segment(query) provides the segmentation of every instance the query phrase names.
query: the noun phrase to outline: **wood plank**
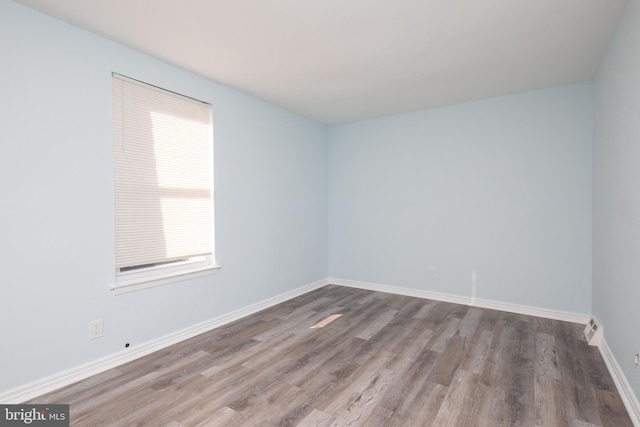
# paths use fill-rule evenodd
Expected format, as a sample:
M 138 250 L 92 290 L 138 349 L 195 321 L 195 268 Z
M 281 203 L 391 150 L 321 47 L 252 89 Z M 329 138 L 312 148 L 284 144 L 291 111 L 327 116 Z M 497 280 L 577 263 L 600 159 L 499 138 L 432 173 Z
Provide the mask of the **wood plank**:
M 431 350 L 439 352 L 444 352 L 453 336 L 457 334 L 459 329 L 460 323 L 460 319 L 454 317 L 450 317 L 447 323 L 444 324 L 434 331 L 429 347 Z
M 597 401 L 599 414 L 603 427 L 634 427 L 627 415 L 623 404 L 618 393 L 614 391 L 602 390 L 597 389 L 595 392 L 595 396 Z
M 283 382 L 279 382 L 265 392 L 256 393 L 254 397 L 250 399 L 249 404 L 244 406 L 241 411 L 243 422 L 243 426 L 272 426 L 282 424 L 282 420 L 286 417 L 289 410 L 288 405 L 283 405 L 282 402 L 292 402 L 304 395 L 303 391 L 299 388 Z
M 413 354 L 413 356 L 402 365 L 400 369 L 395 369 L 396 375 L 395 379 L 387 390 L 383 399 L 380 404 L 394 413 L 394 417 L 398 417 L 402 418 L 404 413 L 417 404 L 419 405 L 425 394 L 429 394 L 433 387 L 434 383 L 427 381 L 428 378 L 441 355 L 426 348 L 422 347 L 422 351 Z M 436 388 L 440 391 L 448 387 L 444 386 L 441 388 Z M 389 364 L 388 368 L 393 365 Z
M 536 419 L 536 426 L 542 427 L 554 424 L 560 427 L 570 427 L 569 418 L 566 412 L 565 407 L 561 404 L 562 400 L 561 377 L 557 356 L 555 340 L 554 336 L 548 333 L 537 332 L 536 335 L 534 368 L 535 376 L 534 395 Z
M 391 354 L 383 350 L 376 349 L 366 364 L 362 364 L 350 375 L 348 379 L 341 379 L 340 386 L 337 381 L 333 395 L 330 399 L 320 404 L 314 404 L 315 407 L 346 421 L 349 417 L 344 412 L 345 410 L 353 414 L 358 413 L 360 418 L 363 409 L 362 405 L 369 406 L 374 394 L 376 398 L 378 393 L 387 387 L 392 376 L 391 371 L 384 369 L 391 357 Z
M 459 328 L 459 335 L 462 337 L 472 337 L 479 325 L 483 314 L 482 310 L 477 308 L 470 308 L 464 318 L 460 321 Z
M 488 387 L 488 392 L 491 396 L 491 407 L 482 409 L 488 425 L 530 426 L 535 424 L 534 393 L 534 336 L 530 324 L 521 316 L 501 313 L 500 318 L 496 325 L 495 335 L 489 356 L 482 374 L 483 380 Z
M 421 331 L 411 327 L 407 327 L 399 331 L 394 335 L 390 337 L 384 342 L 376 342 L 372 345 L 385 349 L 393 354 L 393 356 L 387 368 L 399 373 L 406 370 L 409 366 L 415 362 L 415 358 L 425 349 L 433 334 L 433 331 L 427 329 Z
M 560 380 L 561 378 L 557 356 L 555 340 L 553 336 L 545 333 L 536 333 L 535 354 L 536 354 L 535 363 L 536 377 L 548 377 L 553 379 Z
M 415 399 L 413 399 L 411 405 L 403 405 L 401 410 L 394 413 L 390 425 L 395 427 L 414 426 L 427 426 L 431 425 L 440 408 L 445 398 L 449 388 L 444 386 L 426 381 L 422 385 Z
M 195 427 L 217 427 L 221 426 L 230 427 L 239 427 L 244 425 L 244 421 L 241 416 L 231 409 L 226 407 L 222 407 L 196 424 L 192 424 L 193 418 L 186 418 L 182 425 L 186 427 L 191 425 L 195 425 Z M 195 417 L 199 418 L 199 414 Z
M 354 336 L 366 340 L 370 338 L 377 332 L 385 326 L 395 317 L 398 312 L 397 310 L 387 310 L 384 312 L 376 315 L 372 321 L 366 323 L 365 322 L 366 326 L 358 331 Z
M 562 393 L 565 397 L 563 401 L 568 417 L 578 421 L 582 421 L 596 425 L 602 425 L 595 397 L 592 388 L 588 382 L 589 378 L 582 365 L 580 355 L 584 355 L 587 344 L 576 339 L 575 329 L 570 324 L 556 321 L 554 325 L 554 333 L 556 341 L 557 354 L 561 379 Z
M 394 374 L 388 369 L 381 369 L 373 376 L 364 381 L 360 381 L 349 399 L 347 404 L 342 403 L 341 407 L 334 412 L 341 425 L 346 426 L 351 426 L 360 425 L 372 415 L 378 403 L 382 398 L 384 392 L 391 382 Z
M 447 386 L 450 386 L 457 371 L 462 363 L 462 360 L 464 356 L 464 339 L 458 336 L 455 336 L 448 341 L 448 345 L 443 349 L 444 351 L 439 355 L 435 365 L 428 378 L 429 381 Z
M 474 374 L 480 375 L 483 371 L 489 355 L 494 336 L 492 331 L 482 330 L 474 335 L 473 339 L 469 342 L 463 358 L 461 362 L 461 369 L 466 370 Z
M 436 306 L 439 305 L 434 301 L 428 300 L 424 300 L 420 309 L 414 316 L 415 318 L 420 319 L 425 319 L 430 311 Z
M 552 425 L 559 427 L 567 427 L 571 426 L 570 419 L 566 412 L 564 405 L 562 405 L 562 390 L 560 380 L 552 378 L 548 376 L 540 375 L 536 375 L 534 394 L 536 419 L 536 426 L 544 427 Z
M 467 426 L 471 427 L 477 425 L 477 419 L 484 401 L 487 397 L 487 386 L 481 382 L 478 375 L 459 369 L 456 373 L 452 382 L 434 420 L 431 424 L 434 427 L 440 426 L 445 427 L 453 425 L 462 427 Z
M 297 424 L 297 427 L 330 427 L 335 425 L 335 416 L 326 413 L 318 410 L 314 408 L 301 422 Z

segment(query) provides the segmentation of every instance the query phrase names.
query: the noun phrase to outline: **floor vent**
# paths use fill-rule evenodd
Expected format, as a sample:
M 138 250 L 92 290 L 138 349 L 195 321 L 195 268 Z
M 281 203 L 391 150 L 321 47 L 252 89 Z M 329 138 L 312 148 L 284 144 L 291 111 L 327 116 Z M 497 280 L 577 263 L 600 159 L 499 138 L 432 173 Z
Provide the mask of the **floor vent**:
M 600 346 L 603 336 L 603 329 L 601 325 L 594 319 L 596 318 L 591 318 L 591 319 L 584 329 L 584 334 L 587 341 L 589 345 L 596 346 Z

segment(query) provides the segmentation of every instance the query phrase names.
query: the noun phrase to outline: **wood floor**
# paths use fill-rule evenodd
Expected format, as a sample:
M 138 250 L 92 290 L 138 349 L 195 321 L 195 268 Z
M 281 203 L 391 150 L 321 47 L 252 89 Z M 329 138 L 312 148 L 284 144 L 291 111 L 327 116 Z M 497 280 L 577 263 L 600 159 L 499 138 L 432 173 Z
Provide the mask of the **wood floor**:
M 132 362 L 33 400 L 31 403 L 70 403 L 71 425 L 78 426 L 401 426 L 624 426 L 633 426 L 597 348 L 588 346 L 582 335 L 582 325 L 416 298 L 330 285 Z M 342 314 L 321 328 L 310 327 L 333 314 Z

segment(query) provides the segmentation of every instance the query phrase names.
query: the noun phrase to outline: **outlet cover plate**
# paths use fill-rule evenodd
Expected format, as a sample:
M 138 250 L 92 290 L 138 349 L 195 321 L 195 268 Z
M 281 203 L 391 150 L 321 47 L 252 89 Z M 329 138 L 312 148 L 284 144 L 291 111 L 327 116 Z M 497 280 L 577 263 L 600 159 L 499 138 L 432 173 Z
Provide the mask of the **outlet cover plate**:
M 103 336 L 103 323 L 102 319 L 98 319 L 90 322 L 89 338 L 91 339 L 95 339 L 100 338 Z
M 435 267 L 431 266 L 427 268 L 428 277 L 431 278 L 436 278 L 437 274 L 437 271 Z

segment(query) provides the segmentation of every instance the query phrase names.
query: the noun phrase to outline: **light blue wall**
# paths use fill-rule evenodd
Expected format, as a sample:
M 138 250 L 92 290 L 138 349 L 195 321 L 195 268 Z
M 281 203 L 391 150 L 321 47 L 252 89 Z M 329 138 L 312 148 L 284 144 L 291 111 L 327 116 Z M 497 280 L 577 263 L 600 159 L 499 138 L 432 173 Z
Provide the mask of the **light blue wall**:
M 593 115 L 593 83 L 583 83 L 338 126 L 329 130 L 330 277 L 432 291 L 586 314 L 591 311 L 591 166 Z M 427 279 L 427 266 L 437 267 L 437 279 Z M 476 271 L 476 288 L 472 288 L 472 271 Z
M 327 277 L 327 164 L 326 128 L 280 109 L 35 12 L 7 0 L 0 0 L 0 50 L 2 57 L 0 88 L 0 261 L 3 270 L 0 279 L 0 393 L 123 349 L 124 342 L 144 342 Z M 114 225 L 111 102 L 111 75 L 113 71 L 212 103 L 214 110 L 217 255 L 222 268 L 216 275 L 114 297 L 108 289 L 114 278 Z M 104 339 L 88 340 L 89 321 L 104 318 Z
M 593 312 L 603 321 L 606 341 L 637 396 L 640 396 L 640 369 L 633 365 L 634 354 L 640 353 L 640 333 L 638 318 L 640 311 L 640 3 L 636 0 L 630 0 L 622 21 L 598 73 L 596 81 L 596 114 L 594 139 L 593 244 Z

